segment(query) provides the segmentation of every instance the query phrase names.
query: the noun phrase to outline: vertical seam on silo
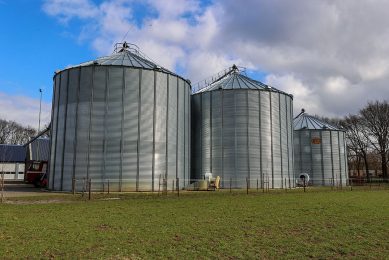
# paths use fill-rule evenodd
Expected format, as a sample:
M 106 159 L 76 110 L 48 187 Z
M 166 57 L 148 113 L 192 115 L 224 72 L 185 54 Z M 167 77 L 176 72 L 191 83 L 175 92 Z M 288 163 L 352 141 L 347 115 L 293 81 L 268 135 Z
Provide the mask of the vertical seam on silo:
M 343 154 L 345 164 L 344 162 L 345 169 L 344 167 L 345 171 L 346 183 L 348 183 L 349 179 L 348 169 L 348 165 L 347 150 L 345 136 L 345 132 L 343 132 L 343 140 L 344 154 Z
M 200 176 L 203 177 L 203 104 L 202 100 L 203 94 L 200 94 L 200 118 L 199 123 L 200 121 L 200 134 L 199 132 L 200 140 Z
M 104 125 L 103 142 L 103 168 L 102 181 L 105 181 L 106 175 L 106 160 L 107 140 L 107 124 L 108 106 L 108 101 L 109 93 L 108 86 L 110 74 L 109 71 L 109 67 L 106 67 L 105 70 L 105 95 L 105 103 L 104 118 L 103 127 Z
M 52 140 L 54 138 L 53 135 L 52 136 L 54 126 L 52 125 L 53 123 L 54 115 L 55 97 L 55 90 L 56 86 L 55 81 L 56 83 L 55 76 L 54 75 L 53 89 L 52 94 L 53 92 L 52 101 L 51 116 L 51 120 L 49 125 L 51 124 L 50 134 L 49 145 L 50 149 L 51 149 L 53 145 Z M 49 186 L 51 180 L 50 177 L 51 170 L 52 164 L 51 166 L 52 158 L 52 157 L 55 158 L 53 154 L 53 157 L 49 152 L 50 156 L 47 168 L 48 178 L 48 188 L 50 188 L 50 184 Z
M 263 173 L 263 168 L 262 161 L 263 163 L 262 156 L 262 148 L 263 150 L 262 143 L 262 124 L 261 120 L 262 116 L 261 115 L 262 111 L 261 104 L 261 91 L 259 91 L 258 94 L 258 101 L 259 115 L 259 119 L 258 123 L 259 127 L 259 135 L 260 153 L 260 176 L 261 188 L 265 187 L 264 186 L 263 180 L 264 182 Z
M 178 139 L 179 131 L 179 79 L 177 76 L 176 94 L 176 162 L 175 160 L 176 166 L 176 181 L 178 177 L 178 161 L 179 161 L 178 157 L 179 151 L 178 153 L 179 141 L 179 137 Z M 177 182 L 176 187 L 179 187 Z
M 68 97 L 69 93 L 69 85 L 70 71 L 67 71 L 67 77 L 66 96 L 65 109 L 64 122 L 64 126 L 63 141 L 63 145 L 62 149 L 63 151 L 62 155 L 61 174 L 61 192 L 63 189 L 63 180 L 64 162 L 65 155 L 66 137 L 67 118 L 68 101 L 69 101 Z
M 213 91 L 211 91 L 210 94 L 210 103 L 209 107 L 210 111 L 209 110 L 210 116 L 210 124 L 209 128 L 210 136 L 210 141 L 209 145 L 210 149 L 210 171 L 212 174 L 213 170 L 213 164 L 212 162 L 213 158 L 212 147 L 213 149 L 212 142 L 213 144 L 212 126 L 213 121 L 212 120 L 212 104 Z
M 332 139 L 332 131 L 329 131 L 330 137 L 330 146 L 331 160 L 332 176 L 333 182 L 332 184 L 334 187 L 335 183 L 334 169 L 333 154 Z
M 73 168 L 72 179 L 75 179 L 75 171 L 77 158 L 76 157 L 77 146 L 78 140 L 77 136 L 78 130 L 77 132 L 78 122 L 78 113 L 79 103 L 81 84 L 81 67 L 79 67 L 78 83 L 77 96 L 76 108 L 75 121 L 75 133 L 73 149 Z M 74 189 L 76 188 L 74 187 L 73 187 Z
M 119 185 L 119 189 L 120 193 L 122 191 L 123 181 L 123 164 L 124 142 L 123 138 L 124 134 L 124 114 L 125 112 L 124 105 L 126 90 L 126 69 L 127 68 L 123 67 L 122 82 L 122 97 L 121 101 L 122 101 L 121 107 L 122 111 L 121 118 L 121 130 L 120 149 L 120 170 Z
M 58 93 L 57 109 L 56 122 L 56 127 L 54 150 L 53 173 L 53 177 L 52 184 L 53 190 L 55 189 L 54 184 L 55 186 L 54 180 L 55 182 L 55 173 L 57 157 L 57 149 L 58 131 L 58 125 L 59 109 L 59 105 L 61 97 L 60 93 L 61 87 L 61 82 L 62 74 L 63 73 L 59 74 L 59 81 L 58 88 L 59 86 Z M 56 79 L 54 84 L 56 83 L 57 79 Z M 55 96 L 55 91 L 54 94 Z M 55 103 L 55 98 L 54 101 Z M 55 87 L 56 89 L 56 86 Z
M 283 152 L 282 135 L 282 128 L 281 105 L 281 96 L 279 92 L 278 93 L 278 97 L 279 115 L 279 128 L 280 134 L 279 132 L 280 148 L 280 152 L 281 170 L 281 188 L 284 188 L 284 184 L 283 167 Z
M 94 93 L 94 80 L 95 66 L 92 66 L 91 88 L 89 110 L 89 127 L 88 132 L 89 130 L 88 137 L 88 145 L 87 164 L 87 169 L 86 178 L 89 179 L 90 161 L 91 140 L 92 122 L 93 113 L 93 109 L 94 101 L 93 103 Z
M 152 156 L 152 191 L 156 190 L 155 189 L 154 185 L 155 175 L 155 138 L 156 132 L 155 134 L 156 115 L 156 74 L 158 72 L 154 71 L 153 72 L 153 79 L 154 77 L 153 84 L 153 125 L 153 137 Z
M 294 137 L 295 131 L 294 131 L 293 112 L 293 100 L 291 97 L 289 100 L 289 115 L 290 133 L 290 140 L 289 140 L 292 152 L 291 153 L 292 161 L 291 159 L 292 169 L 292 182 L 289 183 L 289 187 L 291 187 L 291 183 L 292 183 L 294 188 L 295 184 L 295 169 L 294 167 L 295 163 L 294 156 L 295 158 L 294 149 L 295 149 L 294 144 Z
M 236 121 L 236 92 L 233 91 L 233 98 L 234 112 L 233 117 L 234 135 L 234 169 L 235 183 L 237 186 L 238 181 L 237 168 L 237 140 L 236 129 L 237 125 Z
M 141 88 L 142 80 L 142 69 L 139 69 L 139 76 L 138 95 L 138 120 L 137 147 L 137 164 L 136 183 L 136 191 L 139 191 L 139 186 L 140 164 L 139 159 L 140 161 L 140 133 L 141 115 L 141 92 L 142 86 Z
M 166 101 L 166 124 L 165 126 L 166 130 L 165 134 L 166 136 L 165 143 L 166 141 L 165 152 L 165 165 L 166 183 L 166 190 L 168 186 L 168 169 L 169 171 L 168 164 L 168 146 L 169 138 L 168 140 L 169 126 L 169 97 L 170 93 L 169 88 L 169 75 L 166 75 L 167 84 Z
M 187 173 L 189 176 L 189 184 L 190 182 L 190 177 L 191 173 L 189 171 L 193 170 L 191 169 L 190 168 L 188 172 L 186 172 L 186 155 L 187 157 L 186 151 L 186 147 L 187 143 L 186 140 L 187 136 L 186 135 L 186 131 L 190 132 L 189 133 L 189 143 L 193 142 L 192 141 L 191 137 L 191 126 L 190 124 L 189 129 L 186 129 L 186 124 L 185 119 L 186 121 L 185 109 L 187 104 L 186 103 L 186 86 L 185 82 L 183 82 L 184 104 L 183 121 L 184 119 L 184 129 L 182 129 L 184 132 L 184 169 L 183 167 L 184 173 L 184 183 L 185 185 L 185 180 L 187 177 Z M 190 109 L 190 105 L 189 108 L 189 112 L 188 117 L 190 121 L 191 119 L 192 114 L 191 116 L 192 111 Z M 190 102 L 191 98 L 189 95 L 189 100 Z M 191 148 L 192 147 L 189 147 L 189 152 Z M 191 159 L 189 155 L 189 160 Z M 178 106 L 177 104 L 177 108 L 178 110 Z
M 303 129 L 302 131 L 298 131 L 299 137 L 299 155 L 300 159 L 299 157 L 300 167 L 300 172 L 298 172 L 299 176 L 303 171 L 303 166 L 302 151 L 302 135 Z
M 273 139 L 273 121 L 272 104 L 272 100 L 271 93 L 269 90 L 268 94 L 269 93 L 270 112 L 270 130 L 271 148 L 271 163 L 272 181 L 272 188 L 274 188 L 274 156 Z
M 247 154 L 248 172 L 248 187 L 250 187 L 251 178 L 250 165 L 250 151 L 249 147 L 250 143 L 249 126 L 249 97 L 248 99 L 249 90 L 246 90 L 246 110 L 247 116 L 246 121 L 247 133 L 246 131 L 247 137 Z
M 323 134 L 321 133 L 323 133 L 320 129 L 319 134 L 320 132 L 320 137 L 321 143 L 320 141 L 321 149 L 321 160 L 322 176 L 322 184 L 323 186 L 325 185 L 325 181 L 324 164 L 324 158 L 323 141 Z
M 340 143 L 340 138 L 339 131 L 337 131 L 338 139 L 338 144 L 339 160 L 339 173 L 340 185 L 342 188 L 342 167 L 341 158 Z
M 221 164 L 222 170 L 221 172 L 223 184 L 223 189 L 225 184 L 224 179 L 224 147 L 223 134 L 224 128 L 223 130 L 224 124 L 224 93 L 222 88 L 221 93 L 221 143 L 222 153 L 221 160 L 222 160 Z
M 286 110 L 285 113 L 286 131 L 287 141 L 286 143 L 287 147 L 287 156 L 288 180 L 289 188 L 291 188 L 290 185 L 290 152 L 289 141 L 290 143 L 289 134 L 289 123 L 290 121 L 288 119 L 288 108 L 289 106 L 287 104 L 287 97 L 288 96 L 284 95 L 285 109 Z M 285 184 L 285 188 L 287 188 L 287 184 Z
M 309 133 L 309 139 L 310 155 L 310 173 L 312 177 L 312 185 L 313 183 L 314 185 L 315 181 L 313 177 L 314 176 L 316 176 L 313 171 L 313 145 L 315 144 L 312 144 L 312 130 L 310 130 Z

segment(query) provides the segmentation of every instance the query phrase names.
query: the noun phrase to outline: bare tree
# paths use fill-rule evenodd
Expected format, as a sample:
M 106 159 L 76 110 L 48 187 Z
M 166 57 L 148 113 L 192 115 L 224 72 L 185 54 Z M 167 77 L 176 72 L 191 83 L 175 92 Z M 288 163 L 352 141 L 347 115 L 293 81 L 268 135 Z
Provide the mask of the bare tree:
M 347 143 L 347 147 L 356 157 L 356 162 L 359 169 L 359 161 L 363 160 L 365 168 L 368 181 L 370 181 L 369 165 L 368 158 L 368 154 L 370 149 L 370 145 L 369 141 L 366 137 L 366 130 L 363 125 L 361 117 L 356 115 L 349 115 L 339 122 L 341 126 L 346 132 Z
M 382 102 L 376 101 L 374 102 L 369 102 L 367 106 L 360 111 L 361 119 L 362 124 L 366 129 L 365 135 L 376 152 L 380 155 L 381 159 L 381 165 L 383 178 L 388 181 L 388 173 L 387 169 L 389 146 L 389 104 L 386 100 Z
M 9 121 L 0 119 L 0 143 L 3 144 L 24 144 L 29 141 L 30 138 L 35 136 L 37 133 L 35 129 L 29 126 L 26 127 L 19 124 L 13 121 Z

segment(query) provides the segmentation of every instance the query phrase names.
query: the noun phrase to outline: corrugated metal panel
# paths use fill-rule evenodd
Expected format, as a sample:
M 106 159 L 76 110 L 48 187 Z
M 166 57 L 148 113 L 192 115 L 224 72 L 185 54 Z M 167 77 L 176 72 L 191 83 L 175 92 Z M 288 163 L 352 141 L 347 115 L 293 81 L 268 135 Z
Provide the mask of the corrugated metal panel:
M 223 91 L 223 126 L 222 130 L 223 142 L 223 174 L 222 178 L 227 182 L 232 181 L 232 186 L 236 188 L 236 180 L 235 176 L 236 170 L 236 141 L 235 122 L 236 118 L 235 114 L 235 96 L 233 91 Z
M 211 113 L 212 127 L 210 133 L 212 137 L 211 142 L 211 146 L 212 162 L 211 160 L 212 167 L 211 171 L 214 176 L 222 176 L 222 98 L 221 91 L 211 91 L 211 101 L 212 105 L 210 109 Z
M 169 180 L 172 180 L 168 183 L 171 187 L 173 179 L 174 180 L 177 178 L 177 164 L 176 166 L 177 158 L 177 99 L 177 78 L 172 76 L 168 76 L 168 96 L 167 113 L 168 117 L 167 122 L 167 175 Z
M 201 97 L 201 120 L 197 123 L 201 124 L 201 151 L 200 153 L 202 165 L 201 167 L 203 176 L 207 173 L 211 173 L 211 102 L 210 93 L 204 93 Z
M 259 117 L 260 113 L 259 98 L 259 92 L 255 92 L 253 91 L 248 94 L 248 124 L 249 146 L 250 177 L 252 185 L 256 186 L 256 180 L 261 181 L 261 175 L 260 162 L 261 158 L 260 133 L 260 121 Z
M 63 178 L 63 182 L 62 189 L 67 190 L 71 189 L 72 183 L 71 179 L 73 175 L 74 151 L 75 139 L 75 133 L 77 101 L 78 92 L 79 84 L 79 70 L 70 70 L 69 73 L 68 96 L 67 104 L 66 121 L 65 141 L 64 146 L 64 152 L 63 169 L 62 173 L 64 177 Z M 71 176 L 70 178 L 67 176 Z
M 280 133 L 281 129 L 280 120 L 279 97 L 278 93 L 271 93 L 271 98 L 272 120 L 271 118 L 272 126 L 272 133 L 271 131 L 272 142 L 273 172 L 273 187 L 282 187 L 283 177 L 281 173 L 281 162 L 282 164 L 281 157 L 281 152 Z
M 121 172 L 121 144 L 122 122 L 122 116 L 123 112 L 122 105 L 124 72 L 122 68 L 116 68 L 110 67 L 108 70 L 107 93 L 107 103 L 106 107 L 107 111 L 105 133 L 106 147 L 104 157 L 105 167 L 105 178 L 111 180 L 110 187 L 113 190 L 120 190 Z
M 140 102 L 141 104 L 140 129 L 139 163 L 139 171 L 138 190 L 149 190 L 152 179 L 153 150 L 153 124 L 154 102 L 154 72 L 150 71 L 142 71 L 141 96 Z M 163 156 L 160 152 L 160 146 L 164 147 L 164 144 L 161 144 L 163 137 L 157 136 L 155 142 L 156 149 L 156 154 Z M 166 129 L 162 124 L 162 128 L 157 128 L 157 129 L 165 134 Z M 164 171 L 164 167 L 163 170 L 159 169 L 155 172 L 156 176 Z M 158 113 L 158 116 L 164 116 L 164 113 Z M 157 80 L 157 84 L 163 84 L 163 83 Z M 156 104 L 156 107 L 162 106 L 160 104 Z M 163 97 L 164 96 L 159 96 L 156 100 Z M 156 121 L 156 128 L 159 123 Z M 159 165 L 159 161 L 154 163 Z M 166 83 L 160 87 L 166 86 Z M 162 163 L 161 167 L 163 167 Z
M 157 81 L 156 90 L 156 117 L 155 126 L 156 130 L 155 135 L 155 178 L 158 179 L 160 175 L 162 179 L 168 177 L 167 168 L 167 145 L 166 147 L 167 135 L 167 107 L 166 105 L 168 101 L 168 92 L 167 75 L 161 74 L 157 74 L 156 83 Z
M 124 107 L 123 136 L 123 178 L 125 181 L 122 186 L 123 190 L 136 191 L 138 168 L 137 170 L 138 160 L 138 126 L 139 102 L 140 76 L 139 78 L 140 71 L 136 69 L 125 69 L 125 85 L 123 105 Z
M 178 155 L 177 161 L 178 167 L 178 176 L 180 179 L 180 187 L 184 187 L 184 180 L 190 178 L 185 171 L 185 139 L 186 137 L 184 129 L 185 129 L 185 119 L 186 121 L 185 112 L 185 107 L 186 89 L 183 81 L 179 79 L 178 82 L 178 98 L 177 102 L 178 108 L 177 107 L 178 119 L 177 131 L 178 137 L 177 151 Z
M 58 114 L 57 134 L 56 151 L 54 179 L 54 189 L 58 190 L 62 190 L 62 176 L 61 178 L 62 173 L 63 159 L 65 126 L 66 112 L 67 95 L 68 79 L 68 72 L 66 71 L 61 75 L 60 80 L 59 94 L 60 96 L 58 110 Z
M 77 129 L 76 131 L 77 137 L 75 165 L 75 178 L 79 180 L 83 179 L 88 177 L 88 159 L 90 124 L 91 110 L 92 82 L 92 67 L 82 68 L 81 71 L 80 81 L 79 100 L 77 115 Z M 83 183 L 80 181 L 78 181 L 76 186 L 79 191 L 82 187 Z
M 89 178 L 95 180 L 94 189 L 102 189 L 102 182 L 105 178 L 104 159 L 104 152 L 106 144 L 105 135 L 104 137 L 106 124 L 105 120 L 106 116 L 106 94 L 107 72 L 107 68 L 103 67 L 95 67 L 93 75 L 93 88 L 92 109 L 90 137 L 89 172 Z
M 262 156 L 261 160 L 262 166 L 262 177 L 264 183 L 270 181 L 270 186 L 271 188 L 272 172 L 272 162 L 271 149 L 272 151 L 271 144 L 271 131 L 270 108 L 271 105 L 270 100 L 270 92 L 260 92 L 261 120 L 261 138 Z
M 184 132 L 185 136 L 185 140 L 184 144 L 185 148 L 185 176 L 190 176 L 191 162 L 191 157 L 190 153 L 191 149 L 191 141 L 190 136 L 191 138 L 191 100 L 190 96 L 191 90 L 190 85 L 186 82 L 184 83 L 185 87 L 185 95 L 184 93 L 185 99 L 184 105 L 185 117 L 185 127 Z
M 50 159 L 50 166 L 48 182 L 49 184 L 49 188 L 52 189 L 54 188 L 54 180 L 56 164 L 55 165 L 56 157 L 56 146 L 57 140 L 58 110 L 59 102 L 60 78 L 60 74 L 54 77 L 53 102 L 52 112 L 51 133 L 51 141 L 50 143 L 51 147 L 50 152 L 51 150 Z

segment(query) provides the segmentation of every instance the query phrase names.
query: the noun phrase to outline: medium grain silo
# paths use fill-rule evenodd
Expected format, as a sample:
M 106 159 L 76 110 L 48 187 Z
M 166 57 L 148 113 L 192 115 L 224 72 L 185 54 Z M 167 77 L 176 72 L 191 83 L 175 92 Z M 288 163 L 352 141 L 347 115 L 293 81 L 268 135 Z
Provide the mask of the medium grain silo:
M 229 188 L 230 184 L 232 188 L 246 188 L 246 180 L 249 180 L 249 186 L 254 188 L 257 184 L 261 187 L 278 188 L 294 187 L 295 183 L 293 171 L 293 155 L 292 96 L 248 77 L 234 65 L 229 71 L 209 85 L 201 89 L 192 95 L 192 151 L 191 160 L 192 170 L 191 175 L 193 179 L 202 179 L 211 173 L 213 177 L 221 176 L 221 187 Z
M 110 189 L 120 191 L 157 191 L 162 179 L 168 179 L 171 186 L 173 180 L 179 178 L 181 188 L 189 180 L 190 158 L 190 101 L 191 87 L 189 82 L 181 77 L 157 65 L 145 57 L 136 46 L 125 43 L 116 46 L 115 51 L 112 55 L 70 67 L 55 73 L 54 80 L 54 91 L 52 116 L 51 154 L 49 184 L 49 189 L 68 191 L 72 189 L 72 178 L 76 179 L 76 186 L 78 190 L 82 188 L 84 179 L 92 179 L 92 190 L 102 190 L 104 183 L 110 182 Z
M 347 158 L 345 132 L 343 130 L 307 114 L 303 110 L 294 120 L 294 153 L 295 163 L 294 161 L 296 179 L 298 179 L 300 175 L 305 173 L 309 175 L 309 185 L 322 186 L 343 186 L 347 184 L 348 174 Z

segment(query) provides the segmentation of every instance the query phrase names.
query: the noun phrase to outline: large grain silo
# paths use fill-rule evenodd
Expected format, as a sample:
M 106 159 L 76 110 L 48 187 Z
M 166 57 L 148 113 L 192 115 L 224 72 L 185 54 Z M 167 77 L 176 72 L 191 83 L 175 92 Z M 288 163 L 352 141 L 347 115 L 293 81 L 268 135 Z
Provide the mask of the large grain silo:
M 49 189 L 68 191 L 72 189 L 72 178 L 76 179 L 77 190 L 83 186 L 83 179 L 92 179 L 92 190 L 102 190 L 109 180 L 111 190 L 126 191 L 152 191 L 158 189 L 161 180 L 168 178 L 170 186 L 175 178 L 179 178 L 181 188 L 189 180 L 190 156 L 190 99 L 191 87 L 188 81 L 147 59 L 135 46 L 124 43 L 118 46 L 112 55 L 57 71 L 54 77 L 54 92 L 52 114 L 51 157 L 49 181 Z
M 293 170 L 293 159 L 292 96 L 248 77 L 234 65 L 229 71 L 206 87 L 201 89 L 192 95 L 192 157 L 192 179 L 201 179 L 211 173 L 213 177 L 220 176 L 222 187 L 227 188 L 231 185 L 232 188 L 246 188 L 246 177 L 251 187 L 259 186 L 273 188 L 293 187 L 295 184 Z
M 347 184 L 348 176 L 346 144 L 345 133 L 344 131 L 315 117 L 308 115 L 303 111 L 294 120 L 294 153 L 295 162 L 294 162 L 296 178 L 298 179 L 300 175 L 305 173 L 309 175 L 309 184 L 313 185 L 326 186 L 332 185 L 337 186 L 341 185 L 343 186 Z

